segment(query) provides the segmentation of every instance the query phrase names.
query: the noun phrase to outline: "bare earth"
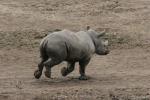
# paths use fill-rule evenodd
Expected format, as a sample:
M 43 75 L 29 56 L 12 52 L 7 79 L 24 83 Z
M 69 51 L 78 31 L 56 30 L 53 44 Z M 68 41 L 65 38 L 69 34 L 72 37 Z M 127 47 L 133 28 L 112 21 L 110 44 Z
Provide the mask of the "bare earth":
M 149 47 L 150 39 L 150 0 L 77 0 L 0 0 L 0 100 L 150 100 L 150 45 Z M 77 63 L 75 71 L 66 77 L 62 77 L 60 73 L 60 69 L 65 66 L 65 62 L 57 66 L 52 69 L 52 75 L 53 79 L 48 79 L 43 75 L 41 79 L 38 80 L 34 78 L 33 74 L 37 66 L 39 59 L 39 53 L 38 48 L 41 38 L 45 36 L 47 32 L 50 32 L 56 29 L 69 29 L 73 31 L 85 30 L 85 29 L 88 24 L 94 29 L 98 31 L 106 30 L 111 36 L 115 36 L 112 45 L 110 46 L 111 50 L 110 54 L 106 56 L 100 56 L 94 55 L 92 60 L 85 71 L 89 77 L 89 80 L 83 81 L 78 80 L 79 73 L 78 72 L 78 65 Z

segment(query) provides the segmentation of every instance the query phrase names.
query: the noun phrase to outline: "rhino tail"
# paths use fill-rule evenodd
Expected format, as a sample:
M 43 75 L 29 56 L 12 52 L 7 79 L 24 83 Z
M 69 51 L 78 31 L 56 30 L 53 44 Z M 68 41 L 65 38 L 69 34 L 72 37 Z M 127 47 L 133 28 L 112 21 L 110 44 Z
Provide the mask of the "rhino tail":
M 40 46 L 40 56 L 41 58 L 46 60 L 47 58 L 48 60 L 48 56 L 46 50 L 46 46 L 47 42 L 45 41 L 44 40 Z

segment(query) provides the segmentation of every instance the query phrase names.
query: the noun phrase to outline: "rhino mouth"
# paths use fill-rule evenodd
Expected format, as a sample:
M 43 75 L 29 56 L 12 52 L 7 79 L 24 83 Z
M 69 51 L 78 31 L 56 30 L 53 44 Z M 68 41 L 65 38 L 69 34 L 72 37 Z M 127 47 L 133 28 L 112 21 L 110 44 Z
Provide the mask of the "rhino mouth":
M 110 54 L 109 53 L 110 51 L 109 50 L 105 52 L 104 55 Z
M 111 51 L 108 50 L 98 53 L 100 55 L 106 55 L 110 53 L 110 52 Z

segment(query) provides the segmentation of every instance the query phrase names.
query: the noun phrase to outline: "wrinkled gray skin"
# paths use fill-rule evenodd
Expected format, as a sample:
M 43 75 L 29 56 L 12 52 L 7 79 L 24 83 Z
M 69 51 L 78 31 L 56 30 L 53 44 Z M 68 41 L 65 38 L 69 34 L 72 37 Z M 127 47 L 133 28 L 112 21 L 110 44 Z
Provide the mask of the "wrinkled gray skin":
M 80 31 L 76 33 L 72 32 L 68 30 L 64 30 L 57 32 L 52 33 L 45 37 L 41 42 L 40 47 L 41 61 L 38 65 L 38 68 L 34 73 L 35 78 L 39 79 L 41 77 L 43 68 L 45 66 L 46 69 L 45 74 L 46 77 L 51 78 L 51 68 L 56 65 L 61 63 L 63 61 L 67 61 L 67 67 L 63 67 L 61 71 L 63 77 L 64 76 L 65 76 L 72 72 L 74 69 L 76 61 L 77 63 L 78 61 L 80 66 L 79 71 L 81 76 L 78 78 L 81 80 L 87 80 L 87 78 L 85 74 L 85 69 L 89 62 L 93 54 L 95 53 L 99 55 L 105 55 L 109 53 L 108 47 L 101 38 L 101 37 L 103 34 L 95 32 L 94 30 L 90 29 L 86 31 Z

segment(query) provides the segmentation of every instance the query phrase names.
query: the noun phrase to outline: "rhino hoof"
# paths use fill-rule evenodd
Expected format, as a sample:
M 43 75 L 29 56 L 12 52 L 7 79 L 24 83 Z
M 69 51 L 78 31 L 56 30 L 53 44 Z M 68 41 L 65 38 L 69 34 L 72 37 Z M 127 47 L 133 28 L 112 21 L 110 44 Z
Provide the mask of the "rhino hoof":
M 81 76 L 80 75 L 79 80 L 88 80 L 87 76 Z
M 34 77 L 37 79 L 39 79 L 41 76 L 42 74 L 43 73 L 38 70 L 37 69 L 34 73 Z
M 51 74 L 47 71 L 45 71 L 45 75 L 47 78 L 51 78 Z
M 62 76 L 66 76 L 67 74 L 67 68 L 65 67 L 64 66 L 61 70 L 61 72 Z

